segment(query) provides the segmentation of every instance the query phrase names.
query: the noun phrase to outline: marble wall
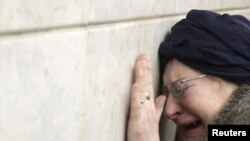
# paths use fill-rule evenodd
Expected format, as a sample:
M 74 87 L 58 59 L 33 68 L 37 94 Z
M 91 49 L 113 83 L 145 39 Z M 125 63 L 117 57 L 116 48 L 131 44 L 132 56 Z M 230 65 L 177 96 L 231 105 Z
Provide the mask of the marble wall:
M 125 141 L 125 135 L 128 110 L 130 86 L 133 80 L 133 68 L 137 55 L 142 52 L 149 54 L 154 65 L 154 84 L 156 93 L 158 75 L 157 50 L 160 43 L 172 25 L 185 16 L 190 9 L 206 9 L 236 14 L 242 14 L 250 18 L 250 1 L 244 0 L 199 0 L 195 1 L 177 0 L 146 0 L 142 1 L 136 0 L 52 0 L 0 0 L 0 141 Z M 162 121 L 162 140 L 173 141 L 175 130 L 175 126 L 169 121 Z

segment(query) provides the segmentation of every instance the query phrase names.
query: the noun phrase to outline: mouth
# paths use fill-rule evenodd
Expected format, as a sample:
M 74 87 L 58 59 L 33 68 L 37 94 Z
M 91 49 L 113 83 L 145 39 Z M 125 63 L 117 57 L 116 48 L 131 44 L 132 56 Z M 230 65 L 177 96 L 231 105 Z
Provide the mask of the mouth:
M 180 126 L 182 132 L 186 137 L 199 136 L 202 134 L 203 134 L 204 130 L 203 126 L 202 121 L 198 120 L 196 121 L 194 121 L 185 125 Z
M 202 122 L 198 120 L 199 121 L 195 121 L 188 125 L 187 126 L 188 129 L 196 129 L 201 126 Z

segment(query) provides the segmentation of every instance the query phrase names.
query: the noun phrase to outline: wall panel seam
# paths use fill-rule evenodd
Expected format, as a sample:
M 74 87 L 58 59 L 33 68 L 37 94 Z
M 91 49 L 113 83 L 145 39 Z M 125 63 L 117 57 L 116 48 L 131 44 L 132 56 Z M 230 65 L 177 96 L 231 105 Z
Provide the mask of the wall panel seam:
M 178 18 L 183 17 L 187 14 L 184 12 L 182 13 L 177 13 L 162 15 L 158 15 L 143 17 L 127 19 L 123 19 L 115 21 L 116 20 L 110 21 L 96 22 L 92 22 L 81 24 L 76 24 L 61 26 L 44 28 L 36 29 L 31 29 L 15 31 L 0 32 L 0 38 L 4 36 L 13 36 L 26 34 L 39 33 L 54 31 L 58 30 L 69 29 L 82 28 L 86 28 L 90 29 L 93 28 L 97 28 L 111 26 L 115 26 L 121 24 L 138 24 L 142 22 L 150 22 L 162 20 Z M 231 12 L 250 12 L 250 7 L 244 7 L 242 8 L 224 9 L 214 10 L 212 11 L 224 13 Z

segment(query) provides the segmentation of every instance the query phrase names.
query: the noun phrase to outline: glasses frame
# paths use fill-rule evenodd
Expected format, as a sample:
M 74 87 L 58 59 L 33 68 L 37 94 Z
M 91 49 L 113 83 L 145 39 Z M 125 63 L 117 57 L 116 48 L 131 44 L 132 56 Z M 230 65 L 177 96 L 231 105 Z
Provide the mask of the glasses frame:
M 208 75 L 205 74 L 204 74 L 194 77 L 189 78 L 181 80 L 177 80 L 173 82 L 172 83 L 170 89 L 168 89 L 165 85 L 163 88 L 163 92 L 164 90 L 166 94 L 166 91 L 169 96 L 170 92 L 175 98 L 178 98 L 183 96 L 184 95 L 184 91 L 187 89 L 184 84 L 186 82 L 202 78 Z M 174 91 L 176 85 L 180 85 L 181 87 L 180 91 L 176 92 L 178 91 Z

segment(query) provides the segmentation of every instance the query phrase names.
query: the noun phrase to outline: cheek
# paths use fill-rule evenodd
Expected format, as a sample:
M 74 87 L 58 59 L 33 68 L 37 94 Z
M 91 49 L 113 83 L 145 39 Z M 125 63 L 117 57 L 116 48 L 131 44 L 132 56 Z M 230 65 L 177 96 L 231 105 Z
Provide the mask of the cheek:
M 188 94 L 185 98 L 185 106 L 188 111 L 200 119 L 205 123 L 207 124 L 208 123 L 211 121 L 217 111 L 218 108 L 215 103 L 214 105 L 213 99 L 210 98 L 205 96 L 205 94 L 193 93 L 186 93 Z
M 189 111 L 190 112 L 198 117 L 205 123 L 209 123 L 213 118 L 219 111 L 221 108 L 223 104 L 223 100 L 219 97 L 217 93 L 215 93 L 212 91 L 207 89 L 203 89 L 203 91 L 193 89 L 194 91 L 190 92 L 192 91 L 187 92 L 187 96 L 185 97 L 185 101 L 186 107 Z

